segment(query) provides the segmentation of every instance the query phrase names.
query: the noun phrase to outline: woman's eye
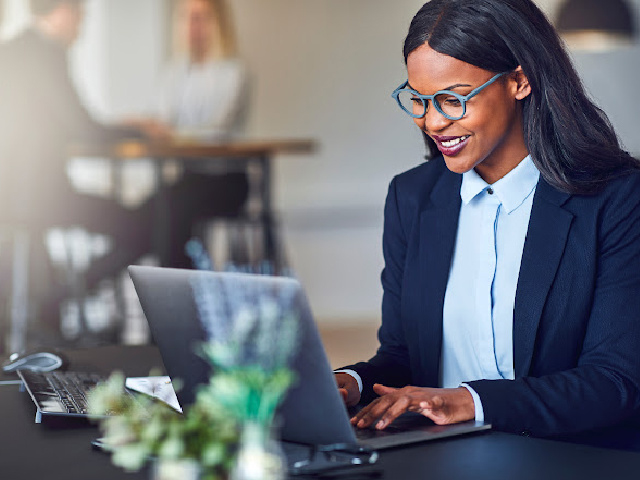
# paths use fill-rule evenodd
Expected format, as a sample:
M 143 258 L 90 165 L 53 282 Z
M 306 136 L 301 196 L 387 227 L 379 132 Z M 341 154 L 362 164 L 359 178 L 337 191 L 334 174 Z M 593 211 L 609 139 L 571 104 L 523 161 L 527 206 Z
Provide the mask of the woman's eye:
M 450 96 L 452 97 L 446 97 L 443 102 L 443 104 L 454 107 L 460 106 L 460 101 L 458 98 L 454 97 Z

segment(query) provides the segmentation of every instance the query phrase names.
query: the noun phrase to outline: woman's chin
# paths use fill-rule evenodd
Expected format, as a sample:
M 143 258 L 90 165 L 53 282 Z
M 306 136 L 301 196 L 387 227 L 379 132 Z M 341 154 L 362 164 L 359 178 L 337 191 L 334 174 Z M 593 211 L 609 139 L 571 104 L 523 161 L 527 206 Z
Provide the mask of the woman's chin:
M 447 167 L 451 172 L 461 174 L 465 173 L 471 170 L 475 167 L 475 162 L 469 162 L 461 161 L 461 159 L 457 158 L 450 157 L 444 156 L 445 163 Z

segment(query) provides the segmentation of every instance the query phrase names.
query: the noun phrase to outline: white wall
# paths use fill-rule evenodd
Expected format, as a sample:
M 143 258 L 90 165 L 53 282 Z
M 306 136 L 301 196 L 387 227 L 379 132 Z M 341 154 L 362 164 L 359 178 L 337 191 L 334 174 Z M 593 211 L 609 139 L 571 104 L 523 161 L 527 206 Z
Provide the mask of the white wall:
M 137 114 L 147 109 L 158 73 L 164 61 L 165 14 L 162 0 L 87 0 L 86 5 L 86 16 L 81 37 L 76 44 L 72 56 L 72 67 L 74 76 L 84 98 L 92 111 L 105 120 L 113 120 Z
M 401 54 L 402 40 L 418 1 L 352 0 L 324 0 L 320 2 L 301 2 L 297 0 L 234 0 L 242 54 L 257 77 L 250 128 L 256 135 L 275 136 L 305 136 L 319 138 L 321 148 L 317 156 L 309 159 L 281 160 L 280 204 L 286 208 L 338 208 L 356 205 L 369 207 L 380 203 L 391 174 L 416 163 L 420 155 L 420 145 L 413 142 L 411 123 L 401 116 L 390 96 L 391 91 L 406 77 Z
M 22 29 L 26 25 L 29 20 L 29 16 L 27 6 L 25 0 L 5 0 L 0 6 L 2 10 L 0 17 L 2 20 L 2 28 L 0 28 L 0 37 L 3 39 L 10 38 Z

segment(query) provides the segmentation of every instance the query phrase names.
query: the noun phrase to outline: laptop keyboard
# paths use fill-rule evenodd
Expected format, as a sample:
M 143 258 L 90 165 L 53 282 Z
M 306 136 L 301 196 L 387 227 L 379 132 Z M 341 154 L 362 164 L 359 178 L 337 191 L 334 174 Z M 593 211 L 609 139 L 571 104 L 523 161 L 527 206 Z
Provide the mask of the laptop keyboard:
M 36 422 L 40 423 L 42 415 L 87 416 L 87 396 L 89 391 L 107 378 L 99 374 L 69 371 L 33 372 L 26 370 L 21 370 L 17 373 L 23 381 L 24 385 L 37 407 Z

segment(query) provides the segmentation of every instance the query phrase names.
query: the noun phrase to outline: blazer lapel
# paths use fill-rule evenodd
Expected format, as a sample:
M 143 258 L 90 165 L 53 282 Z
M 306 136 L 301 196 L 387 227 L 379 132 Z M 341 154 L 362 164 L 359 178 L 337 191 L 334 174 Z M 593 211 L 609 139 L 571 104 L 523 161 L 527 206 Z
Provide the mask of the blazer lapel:
M 444 297 L 448 280 L 452 256 L 454 248 L 461 202 L 460 194 L 461 176 L 446 171 L 432 191 L 430 198 L 431 202 L 425 207 L 420 216 L 419 258 L 422 281 L 418 284 L 423 286 L 421 315 L 419 328 L 420 344 L 424 346 L 421 350 L 422 371 L 426 377 L 422 379 L 425 385 L 438 386 L 439 368 L 432 368 L 440 363 L 442 336 L 442 325 Z
M 514 309 L 513 339 L 515 372 L 517 378 L 528 375 L 531 364 L 537 330 L 546 298 L 564 251 L 573 215 L 561 207 L 570 195 L 556 190 L 541 178 L 536 190 L 522 256 Z

